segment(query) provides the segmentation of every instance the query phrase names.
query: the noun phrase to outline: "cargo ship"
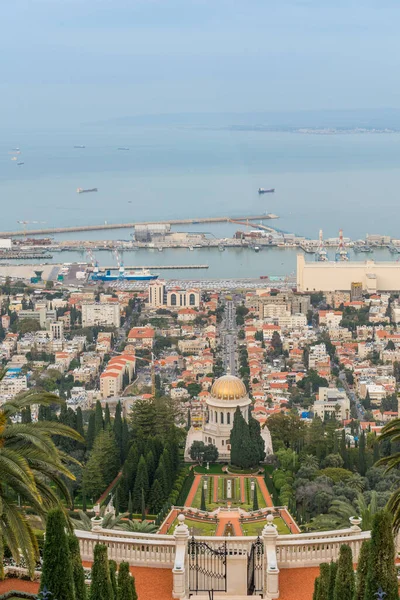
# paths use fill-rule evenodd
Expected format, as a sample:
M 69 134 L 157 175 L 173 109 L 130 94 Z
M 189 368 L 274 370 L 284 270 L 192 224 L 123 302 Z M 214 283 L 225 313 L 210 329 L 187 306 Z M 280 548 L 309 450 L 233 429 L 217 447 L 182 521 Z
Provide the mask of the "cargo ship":
M 276 192 L 275 191 L 275 188 L 268 189 L 260 188 L 259 187 L 258 192 L 259 194 L 272 193 Z
M 114 281 L 148 281 L 158 279 L 158 275 L 153 274 L 147 269 L 140 269 L 126 272 L 123 266 L 119 267 L 118 271 L 109 269 L 104 272 L 100 272 L 98 266 L 95 267 L 93 271 L 92 280 L 97 281 L 103 281 L 107 282 Z
M 98 192 L 98 188 L 94 188 L 88 189 L 77 188 L 77 193 L 79 194 L 83 193 Z

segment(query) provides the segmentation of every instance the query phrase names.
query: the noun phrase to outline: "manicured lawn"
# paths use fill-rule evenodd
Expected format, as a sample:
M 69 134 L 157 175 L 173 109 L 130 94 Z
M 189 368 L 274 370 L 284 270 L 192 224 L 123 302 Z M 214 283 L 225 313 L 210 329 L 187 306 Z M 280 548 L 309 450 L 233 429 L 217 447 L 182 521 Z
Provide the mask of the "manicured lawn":
M 209 469 L 206 468 L 206 466 L 198 466 L 194 467 L 195 473 L 202 474 L 221 474 L 223 473 L 222 469 L 223 465 L 218 463 L 214 464 L 211 464 Z
M 245 522 L 241 523 L 242 530 L 244 535 L 250 536 L 254 536 L 261 535 L 263 529 L 266 524 L 265 518 L 264 520 L 249 522 Z M 290 531 L 288 527 L 281 517 L 276 517 L 273 522 L 276 526 L 279 534 L 290 534 Z
M 230 500 L 232 506 L 239 506 L 245 510 L 253 510 L 253 502 L 251 496 L 251 477 L 246 478 L 244 483 L 245 487 L 245 496 L 246 500 L 243 504 L 241 501 L 241 495 L 240 478 L 230 475 L 221 475 L 216 482 L 213 477 L 202 477 L 191 505 L 194 508 L 200 509 L 201 501 L 201 491 L 207 478 L 208 484 L 206 495 L 205 493 L 207 511 L 212 511 L 220 506 L 225 507 L 228 500 L 225 493 L 224 479 L 232 479 L 232 497 Z M 256 480 L 258 504 L 260 509 L 266 507 L 266 503 Z M 218 496 L 219 502 L 213 502 L 213 489 L 214 485 L 218 485 Z
M 185 525 L 187 525 L 189 529 L 190 534 L 202 536 L 211 536 L 215 534 L 216 528 L 216 523 L 202 522 L 188 518 L 185 518 Z M 179 523 L 175 520 L 172 525 L 168 531 L 168 534 L 171 535 L 174 533 L 175 526 Z
M 208 481 L 208 488 L 205 495 L 206 503 L 206 507 L 208 511 L 212 511 L 220 506 L 218 503 L 210 502 L 210 497 L 213 498 L 212 492 L 213 488 L 213 482 L 212 478 L 208 478 L 202 477 L 201 481 L 198 487 L 195 495 L 191 505 L 194 508 L 200 509 L 201 501 L 201 491 L 204 484 L 204 480 L 207 479 Z M 211 490 L 211 496 L 209 495 Z

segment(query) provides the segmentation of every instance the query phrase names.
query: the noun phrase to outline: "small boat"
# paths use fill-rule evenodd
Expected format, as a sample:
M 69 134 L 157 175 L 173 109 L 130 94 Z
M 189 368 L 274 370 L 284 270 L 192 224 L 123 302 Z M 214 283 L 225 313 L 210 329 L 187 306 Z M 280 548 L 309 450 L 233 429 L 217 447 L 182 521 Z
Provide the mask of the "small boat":
M 260 247 L 258 246 L 254 246 L 254 250 L 257 254 L 260 250 Z
M 24 165 L 24 162 L 18 162 L 17 165 L 18 166 Z
M 258 194 L 273 193 L 275 192 L 275 188 L 268 189 L 260 188 L 258 190 Z
M 129 151 L 129 148 L 127 147 L 118 147 L 118 150 L 123 151 Z
M 74 145 L 74 148 L 77 149 L 83 149 L 86 147 L 83 145 Z
M 77 193 L 79 194 L 83 193 L 98 192 L 98 188 L 94 188 L 88 189 L 77 188 Z
M 17 161 L 17 157 L 14 156 L 10 159 L 13 161 Z

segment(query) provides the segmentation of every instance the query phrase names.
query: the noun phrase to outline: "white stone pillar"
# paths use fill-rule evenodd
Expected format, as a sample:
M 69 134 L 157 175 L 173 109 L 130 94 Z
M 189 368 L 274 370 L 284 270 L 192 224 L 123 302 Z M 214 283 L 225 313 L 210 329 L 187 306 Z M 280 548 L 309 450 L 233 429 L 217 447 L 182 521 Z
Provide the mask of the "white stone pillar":
M 188 581 L 187 562 L 189 530 L 185 522 L 185 515 L 182 513 L 178 515 L 178 520 L 179 524 L 176 527 L 174 532 L 175 544 L 175 560 L 173 570 L 173 590 L 172 597 L 183 600 L 189 597 Z
M 273 522 L 274 517 L 271 513 L 267 517 L 267 524 L 264 528 L 262 534 L 264 545 L 265 565 L 264 588 L 264 597 L 270 600 L 279 598 L 279 571 L 277 563 L 276 544 L 278 535 L 277 530 Z

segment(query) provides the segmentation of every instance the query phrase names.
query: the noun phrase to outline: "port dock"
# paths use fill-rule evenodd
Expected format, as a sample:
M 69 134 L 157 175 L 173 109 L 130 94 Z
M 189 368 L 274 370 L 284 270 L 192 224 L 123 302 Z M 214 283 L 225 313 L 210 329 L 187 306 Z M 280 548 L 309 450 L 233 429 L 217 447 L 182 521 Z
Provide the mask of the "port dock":
M 179 269 L 177 270 L 190 269 L 208 269 L 210 265 L 204 264 L 200 264 L 196 265 L 190 264 L 192 265 L 160 265 L 138 266 L 139 265 L 131 266 L 124 266 L 125 270 L 172 270 Z M 118 270 L 118 266 L 115 265 L 111 266 L 105 266 L 101 265 L 99 270 L 104 271 L 109 270 L 114 271 Z M 88 265 L 87 268 L 88 271 L 93 271 L 93 266 Z
M 275 219 L 280 218 L 276 215 L 272 214 L 264 214 L 264 215 L 233 217 L 226 216 L 220 217 L 204 217 L 185 219 L 170 219 L 164 220 L 120 223 L 116 224 L 106 223 L 95 225 L 61 227 L 34 229 L 19 231 L 0 231 L 0 236 L 5 238 L 37 235 L 60 234 L 72 232 L 79 232 L 105 230 L 124 229 L 132 229 L 137 226 L 161 224 L 169 225 L 185 225 L 213 223 L 234 223 L 239 221 L 246 222 Z

